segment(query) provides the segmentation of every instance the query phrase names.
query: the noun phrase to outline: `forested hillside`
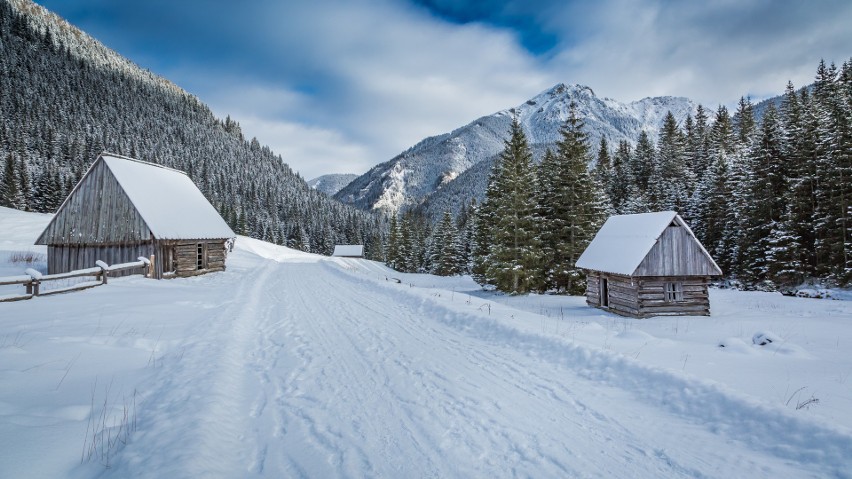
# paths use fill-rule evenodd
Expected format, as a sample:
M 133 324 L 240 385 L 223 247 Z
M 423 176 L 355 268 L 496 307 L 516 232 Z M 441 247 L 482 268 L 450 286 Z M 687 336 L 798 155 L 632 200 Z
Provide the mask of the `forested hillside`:
M 546 159 L 534 168 L 537 177 L 529 178 L 523 168 L 508 168 L 500 162 L 533 156 L 533 147 L 525 141 L 506 142 L 502 156 L 494 161 L 495 166 L 472 171 L 477 177 L 458 176 L 463 186 L 478 182 L 490 171 L 489 188 L 447 188 L 449 201 L 424 205 L 423 211 L 405 214 L 389 237 L 389 265 L 408 271 L 425 270 L 438 271 L 448 255 L 458 259 L 456 270 L 471 272 L 480 281 L 514 293 L 537 289 L 582 291 L 582 274 L 562 258 L 577 259 L 605 215 L 674 210 L 681 214 L 727 276 L 748 287 L 772 289 L 814 279 L 847 286 L 852 280 L 852 59 L 839 67 L 820 62 L 814 85 L 798 90 L 790 83 L 780 101 L 765 103 L 759 119 L 751 102 L 743 97 L 733 115 L 723 105 L 711 113 L 700 106 L 680 124 L 671 113 L 665 117 L 658 139 L 642 131 L 635 146 L 624 140 L 613 146 L 602 137 L 597 144 L 591 143 L 581 113 L 562 127 L 577 146 L 569 148 L 558 142 L 553 156 L 565 165 L 592 164 L 591 174 L 585 182 L 576 183 L 585 172 L 563 175 L 566 165 L 554 169 Z M 434 217 L 435 205 L 450 211 L 462 204 L 454 229 L 455 246 L 449 248 L 443 226 L 431 233 L 427 217 Z M 506 281 L 500 274 L 522 270 L 536 277 Z M 587 186 L 598 192 L 584 192 L 587 205 L 572 203 Z M 564 191 L 566 200 L 553 204 L 549 199 Z M 554 275 L 565 273 L 572 279 L 561 285 Z M 464 194 L 485 200 L 471 203 L 463 201 Z M 500 252 L 511 246 L 513 258 L 508 259 Z M 554 219 L 569 227 L 554 227 Z M 499 185 L 516 184 L 512 191 Z M 556 273 L 553 263 L 564 263 Z M 526 204 L 537 200 L 537 209 Z M 504 178 L 512 170 L 515 178 Z
M 206 105 L 173 84 L 139 68 L 49 12 L 27 0 L 0 0 L 0 185 L 0 204 L 26 210 L 52 213 L 100 152 L 105 150 L 185 170 L 236 232 L 308 251 L 330 254 L 335 243 L 366 244 L 369 255 L 381 254 L 384 220 L 374 214 L 352 209 L 311 188 L 284 163 L 283 159 L 254 139 L 244 138 L 237 121 L 217 119 Z

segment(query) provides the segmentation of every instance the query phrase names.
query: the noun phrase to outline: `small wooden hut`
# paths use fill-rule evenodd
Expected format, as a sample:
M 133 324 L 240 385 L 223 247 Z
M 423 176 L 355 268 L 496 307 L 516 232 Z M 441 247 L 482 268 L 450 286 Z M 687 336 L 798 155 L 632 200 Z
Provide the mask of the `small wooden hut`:
M 608 219 L 575 264 L 587 272 L 586 300 L 588 305 L 608 310 L 621 315 L 641 318 L 660 315 L 710 315 L 708 288 L 711 277 L 723 275 L 721 270 L 684 221 L 675 211 L 651 213 L 613 216 Z
M 136 261 L 138 257 L 155 257 L 153 274 L 158 279 L 170 276 L 189 276 L 225 269 L 226 254 L 235 234 L 187 175 L 183 171 L 104 152 L 99 156 L 63 203 L 35 244 L 48 245 L 48 272 L 52 274 L 93 267 L 98 259 L 110 264 Z
M 337 257 L 360 258 L 364 258 L 364 245 L 336 245 L 332 256 Z

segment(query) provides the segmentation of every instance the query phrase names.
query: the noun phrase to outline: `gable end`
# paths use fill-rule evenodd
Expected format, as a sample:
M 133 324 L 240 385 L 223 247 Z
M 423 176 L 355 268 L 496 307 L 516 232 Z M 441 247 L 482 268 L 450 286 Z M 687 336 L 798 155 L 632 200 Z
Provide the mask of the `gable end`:
M 678 221 L 674 224 L 667 226 L 656 242 L 634 272 L 633 276 L 720 276 L 722 272 L 690 230 L 682 221 Z
M 151 232 L 144 220 L 102 158 L 98 158 L 60 207 L 56 214 L 40 236 L 35 244 L 64 245 L 109 244 L 121 244 L 145 242 L 150 240 Z

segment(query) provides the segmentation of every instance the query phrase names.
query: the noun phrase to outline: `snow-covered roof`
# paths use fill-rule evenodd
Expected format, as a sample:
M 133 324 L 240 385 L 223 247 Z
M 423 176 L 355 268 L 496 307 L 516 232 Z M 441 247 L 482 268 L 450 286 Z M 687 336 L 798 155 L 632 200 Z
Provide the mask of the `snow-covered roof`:
M 336 245 L 332 256 L 345 257 L 363 257 L 364 245 Z
M 236 235 L 188 176 L 181 171 L 121 156 L 104 153 L 101 157 L 146 223 L 154 237 L 158 239 L 195 239 L 230 238 Z
M 682 219 L 673 211 L 611 216 L 603 225 L 587 248 L 576 262 L 576 267 L 603 272 L 625 275 L 633 274 L 667 227 L 677 218 L 682 225 L 686 226 Z

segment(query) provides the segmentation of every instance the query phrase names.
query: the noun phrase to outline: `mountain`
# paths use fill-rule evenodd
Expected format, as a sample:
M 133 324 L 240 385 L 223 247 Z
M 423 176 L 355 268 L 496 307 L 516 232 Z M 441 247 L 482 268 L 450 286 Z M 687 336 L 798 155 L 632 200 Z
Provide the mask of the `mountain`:
M 354 174 L 326 174 L 308 181 L 307 185 L 329 196 L 333 196 L 335 194 L 360 175 Z
M 448 188 L 466 172 L 483 161 L 492 159 L 501 152 L 513 115 L 517 115 L 528 137 L 537 159 L 559 138 L 559 130 L 567 116 L 570 103 L 577 102 L 579 114 L 584 118 L 593 149 L 597 147 L 601 137 L 606 137 L 611 146 L 624 139 L 634 144 L 643 130 L 655 139 L 666 114 L 670 110 L 679 122 L 695 112 L 696 104 L 683 97 L 666 97 L 646 98 L 635 102 L 623 103 L 607 98 L 598 98 L 588 86 L 559 84 L 518 106 L 483 117 L 449 133 L 425 139 L 394 158 L 373 168 L 337 193 L 334 198 L 363 209 L 381 209 L 394 212 L 418 206 L 438 191 Z M 483 178 L 487 179 L 487 174 L 477 170 L 476 179 L 468 177 L 476 186 L 471 187 L 484 190 Z
M 54 211 L 101 151 L 106 150 L 184 170 L 236 232 L 314 252 L 330 254 L 335 244 L 366 244 L 368 253 L 380 250 L 386 222 L 376 215 L 348 207 L 309 187 L 280 157 L 254 139 L 245 139 L 236 120 L 216 118 L 206 105 L 171 82 L 141 68 L 47 10 L 27 0 L 0 0 L 0 163 L 8 168 L 0 168 L 0 193 L 9 183 L 17 193 L 7 206 L 48 213 Z

